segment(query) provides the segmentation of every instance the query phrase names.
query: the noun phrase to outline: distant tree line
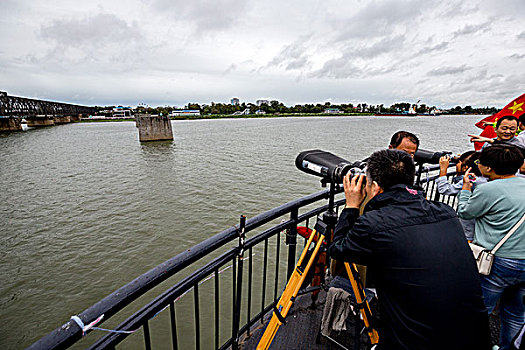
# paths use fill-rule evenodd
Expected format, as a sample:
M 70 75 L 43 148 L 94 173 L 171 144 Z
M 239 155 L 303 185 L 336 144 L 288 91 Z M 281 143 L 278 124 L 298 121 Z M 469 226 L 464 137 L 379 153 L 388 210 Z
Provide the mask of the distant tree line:
M 488 107 L 474 108 L 470 106 L 463 107 L 459 106 L 457 106 L 445 111 L 447 115 L 448 114 L 489 114 L 489 115 L 497 113 L 500 110 L 494 107 Z
M 267 114 L 322 114 L 328 109 L 336 109 L 345 114 L 396 113 L 408 111 L 411 106 L 419 113 L 429 113 L 433 110 L 437 110 L 437 106 L 428 106 L 424 104 L 417 105 L 406 102 L 396 103 L 390 106 L 386 107 L 382 104 L 376 105 L 371 105 L 364 103 L 360 103 L 356 105 L 351 103 L 345 104 L 332 104 L 329 102 L 322 104 L 310 104 L 287 106 L 277 100 L 273 100 L 268 103 L 263 103 L 259 105 L 252 103 L 242 103 L 234 105 L 227 103 L 214 103 L 208 104 L 188 103 L 183 109 L 199 110 L 202 115 L 229 115 L 249 109 L 251 114 L 261 111 Z M 450 109 L 440 110 L 440 114 L 494 114 L 500 110 L 493 107 L 487 107 L 475 108 L 471 106 L 457 106 Z M 139 105 L 134 111 L 138 113 L 159 114 L 166 115 L 179 108 L 172 106 L 165 106 L 151 107 L 143 105 Z M 110 110 L 116 106 L 97 106 L 97 111 Z

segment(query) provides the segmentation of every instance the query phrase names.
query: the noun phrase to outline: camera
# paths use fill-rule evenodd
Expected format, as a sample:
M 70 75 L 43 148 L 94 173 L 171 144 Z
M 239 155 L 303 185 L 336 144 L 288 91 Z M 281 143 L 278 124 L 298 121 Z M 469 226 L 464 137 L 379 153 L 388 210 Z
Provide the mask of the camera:
M 365 174 L 366 163 L 360 161 L 354 162 L 350 162 L 329 152 L 318 150 L 308 150 L 300 153 L 297 157 L 295 163 L 297 168 L 300 170 L 310 174 L 322 177 L 324 181 L 332 183 L 342 183 L 344 178 L 349 172 L 353 175 Z

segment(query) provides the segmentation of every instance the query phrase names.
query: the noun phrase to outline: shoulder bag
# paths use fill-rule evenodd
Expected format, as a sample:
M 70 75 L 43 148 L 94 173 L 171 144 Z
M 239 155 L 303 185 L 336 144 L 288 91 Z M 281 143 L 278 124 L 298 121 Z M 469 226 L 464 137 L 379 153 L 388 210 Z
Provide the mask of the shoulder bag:
M 471 243 L 469 243 L 470 247 L 472 251 L 477 264 L 478 270 L 480 274 L 485 275 L 489 275 L 490 273 L 496 251 L 502 246 L 519 227 L 525 220 L 525 213 L 522 217 L 496 246 L 491 250 L 486 249 L 482 246 Z

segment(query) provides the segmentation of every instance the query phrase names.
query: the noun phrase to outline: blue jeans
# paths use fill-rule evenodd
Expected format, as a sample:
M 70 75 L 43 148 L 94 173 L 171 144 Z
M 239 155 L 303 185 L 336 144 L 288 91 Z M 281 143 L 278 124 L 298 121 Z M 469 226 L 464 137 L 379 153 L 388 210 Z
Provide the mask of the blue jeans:
M 500 300 L 499 313 L 501 321 L 500 342 L 500 350 L 509 349 L 512 338 L 516 335 L 525 321 L 525 260 L 495 257 L 491 272 L 488 276 L 481 276 L 481 283 L 485 304 L 490 314 L 495 307 L 498 300 Z

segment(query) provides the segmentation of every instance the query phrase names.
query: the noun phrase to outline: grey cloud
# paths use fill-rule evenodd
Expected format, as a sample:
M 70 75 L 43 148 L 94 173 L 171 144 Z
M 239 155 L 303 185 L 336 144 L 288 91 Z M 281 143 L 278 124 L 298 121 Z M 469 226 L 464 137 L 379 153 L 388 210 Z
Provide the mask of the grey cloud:
M 525 40 L 525 31 L 521 32 L 518 36 L 517 34 L 517 39 L 521 40 Z
M 406 37 L 402 35 L 398 35 L 393 37 L 385 37 L 377 42 L 365 47 L 352 49 L 350 56 L 357 58 L 369 59 L 398 50 L 402 49 L 405 41 Z
M 446 18 L 461 17 L 470 16 L 475 13 L 479 11 L 479 6 L 467 3 L 463 0 L 458 0 L 456 1 L 451 1 L 443 2 L 444 8 L 442 12 L 438 14 L 438 17 Z
M 491 24 L 489 23 L 491 22 L 485 22 L 487 23 L 483 23 L 476 25 L 467 25 L 461 29 L 454 32 L 453 34 L 453 38 L 456 38 L 461 36 L 475 34 L 479 32 L 484 32 L 490 29 Z
M 316 78 L 335 78 L 339 79 L 352 78 L 357 78 L 363 75 L 363 69 L 354 64 L 351 60 L 349 60 L 344 57 L 340 57 L 338 58 L 332 59 L 325 62 L 322 68 L 318 70 L 311 73 L 310 76 Z
M 518 53 L 505 57 L 513 60 L 520 60 L 524 58 L 525 58 L 525 54 L 517 54 Z
M 396 70 L 396 65 L 391 63 L 391 64 L 382 66 L 374 65 L 358 65 L 352 60 L 345 57 L 340 57 L 329 60 L 324 63 L 323 67 L 310 73 L 308 77 L 317 78 L 332 78 L 336 79 L 359 78 L 368 78 L 387 74 Z
M 151 40 L 146 40 L 137 22 L 128 22 L 113 14 L 98 14 L 92 16 L 76 19 L 67 19 L 55 20 L 41 26 L 37 32 L 38 37 L 45 48 L 34 54 L 34 67 L 45 65 L 47 70 L 69 72 L 80 70 L 100 73 L 108 71 L 116 72 L 127 72 L 136 70 L 149 64 L 152 60 L 156 62 L 162 59 L 154 56 L 158 49 L 158 44 Z M 27 58 L 20 58 L 26 63 L 30 63 Z
M 435 52 L 442 52 L 446 50 L 448 48 L 449 44 L 448 42 L 441 42 L 441 43 L 431 46 L 427 46 L 421 49 L 417 54 L 418 55 L 430 53 Z
M 284 47 L 267 65 L 267 67 L 276 66 L 283 66 L 287 70 L 292 70 L 301 69 L 309 65 L 308 55 L 307 51 L 308 41 L 309 37 L 305 37 L 303 36 L 294 42 Z
M 471 67 L 469 67 L 464 64 L 462 66 L 454 67 L 443 67 L 437 68 L 432 70 L 427 73 L 428 76 L 434 76 L 453 75 L 460 74 L 471 69 Z
M 504 105 L 513 98 L 518 96 L 523 93 L 519 87 L 525 78 L 525 74 L 513 74 L 509 75 L 495 74 L 488 77 L 490 79 L 474 81 L 468 85 L 463 79 L 451 80 L 445 91 L 438 92 L 442 94 L 448 93 L 449 96 L 457 100 L 462 100 L 469 99 L 472 104 L 490 105 L 495 103 L 499 100 Z
M 307 49 L 312 47 L 307 38 L 302 38 L 291 44 L 283 48 L 280 53 L 269 62 L 266 67 L 277 66 L 283 67 L 287 70 L 302 70 L 301 74 L 310 77 L 327 77 L 339 79 L 348 78 L 355 78 L 365 76 L 373 76 L 382 75 L 395 70 L 395 59 L 392 59 L 387 66 L 380 65 L 376 67 L 369 62 L 381 56 L 387 55 L 398 50 L 402 50 L 406 39 L 404 35 L 398 35 L 391 37 L 384 37 L 379 40 L 359 46 L 355 46 L 348 43 L 344 47 L 339 50 L 339 57 L 333 58 L 326 61 L 321 68 L 314 71 L 308 72 L 307 69 L 311 66 L 310 55 Z M 330 50 L 336 48 L 331 45 Z M 322 50 L 319 48 L 314 48 L 314 50 Z
M 223 73 L 223 75 L 226 75 L 233 72 L 237 69 L 237 65 L 233 64 L 231 64 Z
M 365 63 L 380 56 L 402 49 L 406 38 L 402 35 L 398 35 L 393 37 L 385 37 L 377 41 L 367 45 L 366 44 L 359 47 L 350 45 L 340 50 L 340 57 L 331 59 L 325 62 L 321 68 L 315 71 L 308 73 L 303 71 L 307 68 L 311 65 L 307 49 L 309 45 L 307 40 L 303 38 L 287 46 L 267 64 L 267 67 L 276 66 L 281 66 L 288 70 L 297 70 L 302 69 L 304 74 L 314 77 L 327 77 L 338 78 L 360 77 L 364 75 L 371 76 L 381 75 L 394 70 L 393 65 L 386 66 L 381 66 L 373 68 Z
M 99 14 L 94 16 L 81 19 L 76 19 L 56 20 L 47 25 L 40 27 L 40 36 L 44 39 L 53 40 L 59 45 L 66 47 L 76 47 L 114 45 L 121 43 L 127 43 L 131 41 L 137 41 L 143 38 L 136 23 L 129 24 L 125 21 L 112 14 Z
M 306 66 L 307 66 L 308 62 L 309 62 L 307 57 L 303 55 L 303 56 L 300 57 L 291 62 L 286 66 L 286 70 L 295 70 L 300 69 Z
M 155 0 L 152 4 L 154 9 L 159 12 L 168 16 L 170 21 L 192 23 L 198 33 L 218 31 L 222 31 L 232 27 L 238 23 L 246 12 L 249 1 L 224 0 L 220 1 L 208 0 L 195 0 L 191 1 L 183 0 Z M 150 3 L 144 0 L 144 3 Z
M 491 85 L 493 81 L 499 79 L 503 77 L 501 74 L 495 74 L 489 75 L 489 73 L 487 69 L 480 69 L 480 70 L 472 72 L 472 74 L 471 74 L 462 80 L 462 83 L 466 85 L 469 84 L 476 84 L 482 81 L 484 85 Z
M 413 21 L 417 17 L 423 12 L 424 4 L 418 1 L 403 1 L 390 0 L 381 2 L 370 2 L 362 9 L 350 18 L 335 20 L 334 24 L 336 31 L 340 33 L 335 39 L 335 42 L 348 40 L 354 38 L 371 38 L 379 36 L 383 36 L 387 33 L 391 33 L 398 25 Z
M 3 16 L 18 15 L 22 12 L 22 10 L 20 6 L 16 1 L 12 0 L 2 0 L 1 4 L 2 8 Z

